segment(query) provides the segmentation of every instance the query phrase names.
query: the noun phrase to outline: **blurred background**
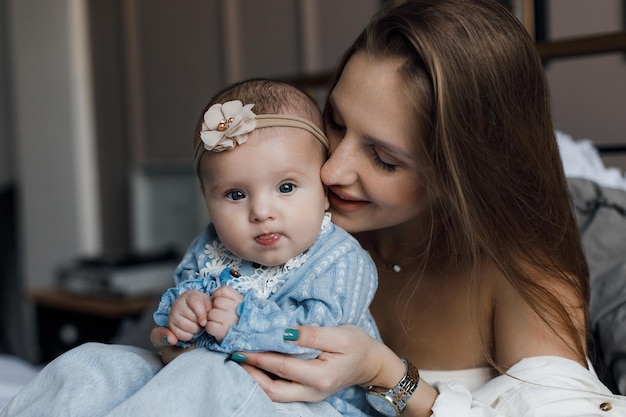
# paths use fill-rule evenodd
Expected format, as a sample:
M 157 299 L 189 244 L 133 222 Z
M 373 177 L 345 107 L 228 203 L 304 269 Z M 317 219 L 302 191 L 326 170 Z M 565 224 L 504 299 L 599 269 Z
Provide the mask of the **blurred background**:
M 15 354 L 35 363 L 45 361 L 79 342 L 94 339 L 146 345 L 155 295 L 171 282 L 171 271 L 178 255 L 207 221 L 192 167 L 192 133 L 200 111 L 214 92 L 233 81 L 260 76 L 299 80 L 323 103 L 325 79 L 343 52 L 382 3 L 377 0 L 0 0 L 0 330 L 0 351 Z M 546 61 L 546 70 L 552 90 L 557 128 L 576 139 L 589 139 L 598 144 L 626 143 L 624 101 L 626 94 L 626 52 L 598 56 Z M 530 5 L 531 20 L 526 16 L 529 31 L 541 42 L 624 30 L 626 12 L 623 0 L 559 0 L 527 1 L 506 3 Z M 606 165 L 626 169 L 626 156 L 603 156 Z M 133 284 L 146 275 L 150 284 L 143 287 Z

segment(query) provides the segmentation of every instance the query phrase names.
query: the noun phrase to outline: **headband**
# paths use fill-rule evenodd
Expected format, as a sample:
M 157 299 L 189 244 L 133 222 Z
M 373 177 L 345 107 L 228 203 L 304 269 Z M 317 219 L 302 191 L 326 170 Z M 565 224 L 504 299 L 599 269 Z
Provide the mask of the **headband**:
M 324 133 L 310 121 L 303 118 L 286 114 L 265 114 L 257 115 L 251 111 L 254 104 L 243 105 L 238 99 L 222 104 L 218 103 L 211 106 L 204 115 L 200 133 L 201 140 L 196 144 L 194 151 L 194 163 L 195 171 L 198 172 L 201 157 L 205 150 L 219 152 L 232 149 L 237 145 L 241 145 L 247 141 L 247 135 L 257 128 L 270 127 L 292 127 L 309 131 L 328 151 L 329 143 Z

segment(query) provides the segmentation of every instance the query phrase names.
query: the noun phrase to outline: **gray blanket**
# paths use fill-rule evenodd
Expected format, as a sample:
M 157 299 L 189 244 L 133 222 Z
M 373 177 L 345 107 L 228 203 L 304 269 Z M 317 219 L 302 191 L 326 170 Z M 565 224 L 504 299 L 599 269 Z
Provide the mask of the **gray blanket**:
M 626 191 L 603 187 L 591 181 L 580 179 L 568 179 L 569 186 L 590 270 L 591 284 L 590 312 L 592 339 L 590 343 L 590 356 L 599 375 L 606 385 L 616 393 L 626 394 Z

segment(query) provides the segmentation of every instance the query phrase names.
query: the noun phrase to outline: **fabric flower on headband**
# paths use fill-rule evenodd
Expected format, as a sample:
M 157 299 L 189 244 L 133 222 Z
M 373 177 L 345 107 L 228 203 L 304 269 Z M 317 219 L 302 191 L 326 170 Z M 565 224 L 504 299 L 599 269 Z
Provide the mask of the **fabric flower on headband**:
M 222 104 L 218 103 L 211 106 L 204 115 L 204 122 L 202 123 L 200 136 L 206 150 L 218 152 L 233 149 L 236 145 L 245 143 L 247 140 L 247 134 L 253 131 L 256 126 L 256 115 L 251 110 L 254 104 L 248 104 L 244 106 L 240 100 L 233 100 Z

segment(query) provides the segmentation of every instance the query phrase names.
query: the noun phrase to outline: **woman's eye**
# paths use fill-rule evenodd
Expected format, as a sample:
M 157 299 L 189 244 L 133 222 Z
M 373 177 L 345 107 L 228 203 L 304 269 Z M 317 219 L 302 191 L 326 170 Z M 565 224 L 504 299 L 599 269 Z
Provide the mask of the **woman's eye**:
M 279 193 L 283 194 L 287 194 L 293 192 L 295 189 L 296 188 L 294 184 L 292 183 L 284 183 L 279 186 Z
M 345 126 L 342 125 L 336 120 L 333 108 L 329 107 L 326 110 L 324 114 L 325 124 L 327 131 L 340 132 L 345 130 Z
M 245 194 L 242 191 L 238 190 L 231 190 L 225 194 L 225 197 L 230 200 L 237 201 L 245 198 Z
M 345 127 L 336 122 L 335 120 L 331 118 L 327 118 L 326 123 L 326 128 L 331 131 L 338 132 L 345 130 Z
M 375 165 L 388 172 L 395 172 L 397 168 L 397 165 L 386 162 L 382 159 L 374 148 L 372 148 L 371 151 L 373 155 Z

